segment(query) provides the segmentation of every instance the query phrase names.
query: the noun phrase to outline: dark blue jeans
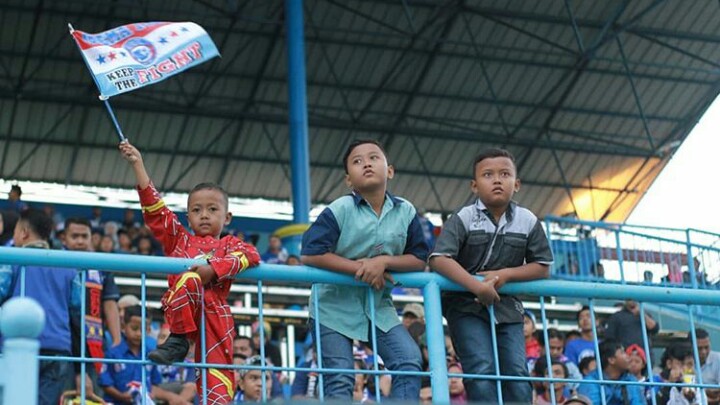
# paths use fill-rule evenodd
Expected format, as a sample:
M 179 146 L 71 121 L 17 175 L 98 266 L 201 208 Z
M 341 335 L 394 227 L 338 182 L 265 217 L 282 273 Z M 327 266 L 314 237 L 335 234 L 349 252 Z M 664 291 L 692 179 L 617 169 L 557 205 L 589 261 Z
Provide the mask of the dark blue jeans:
M 495 368 L 490 324 L 478 315 L 456 311 L 451 309 L 446 316 L 454 346 L 463 368 L 464 373 L 474 374 L 495 375 Z M 496 325 L 500 375 L 529 377 L 526 361 L 525 346 L 522 323 Z M 472 379 L 464 379 L 468 402 L 498 403 L 496 380 Z M 530 403 L 532 399 L 532 391 L 531 384 L 527 381 L 504 381 L 501 386 L 504 403 Z
M 421 355 L 418 346 L 403 326 L 399 325 L 385 333 L 376 328 L 377 346 L 376 352 L 382 358 L 387 369 L 395 371 L 421 371 Z M 354 369 L 352 340 L 327 327 L 320 325 L 322 357 L 322 366 L 326 369 Z M 325 398 L 343 399 L 351 401 L 355 382 L 354 374 L 325 373 L 323 385 Z M 418 402 L 421 376 L 404 376 L 393 375 L 392 381 L 391 399 Z M 314 327 L 312 327 L 313 340 L 316 346 Z M 309 324 L 314 325 L 314 321 Z
M 66 383 L 67 379 L 67 375 L 73 374 L 73 370 L 68 362 L 60 361 L 42 360 L 39 364 L 39 378 L 38 401 L 38 405 L 57 405 Z

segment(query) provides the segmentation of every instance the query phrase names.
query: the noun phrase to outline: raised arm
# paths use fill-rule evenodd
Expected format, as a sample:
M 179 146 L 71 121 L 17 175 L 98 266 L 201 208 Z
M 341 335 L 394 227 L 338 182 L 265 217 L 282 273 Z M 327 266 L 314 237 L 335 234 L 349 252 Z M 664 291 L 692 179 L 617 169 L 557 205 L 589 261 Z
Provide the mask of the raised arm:
M 172 253 L 178 241 L 182 238 L 187 237 L 187 233 L 175 214 L 171 210 L 167 208 L 160 194 L 155 188 L 146 171 L 140 152 L 127 141 L 123 141 L 119 146 L 122 155 L 130 164 L 136 176 L 137 186 L 145 224 L 150 228 L 155 238 L 162 244 L 164 253 L 168 255 Z
M 150 178 L 145 168 L 141 154 L 138 149 L 128 142 L 130 141 L 125 140 L 119 144 L 119 149 L 124 159 L 129 162 L 134 172 L 139 189 L 145 189 L 150 183 Z

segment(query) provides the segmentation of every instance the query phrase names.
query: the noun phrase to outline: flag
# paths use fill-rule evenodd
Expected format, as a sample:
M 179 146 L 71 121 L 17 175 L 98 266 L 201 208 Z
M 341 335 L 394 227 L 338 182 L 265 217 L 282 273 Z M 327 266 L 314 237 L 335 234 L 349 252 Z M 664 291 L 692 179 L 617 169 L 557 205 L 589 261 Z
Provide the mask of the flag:
M 219 55 L 217 48 L 205 30 L 197 24 L 190 22 L 149 22 L 125 25 L 97 34 L 93 34 L 71 29 L 71 33 L 79 48 L 96 82 L 102 98 L 106 98 L 156 83 Z

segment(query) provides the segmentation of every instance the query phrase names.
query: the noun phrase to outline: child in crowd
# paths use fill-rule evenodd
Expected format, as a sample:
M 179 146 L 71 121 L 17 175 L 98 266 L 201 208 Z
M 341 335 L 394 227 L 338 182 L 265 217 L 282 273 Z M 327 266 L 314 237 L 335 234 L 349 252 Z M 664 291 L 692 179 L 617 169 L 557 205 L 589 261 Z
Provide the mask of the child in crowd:
M 552 384 L 549 382 L 544 381 L 540 384 L 542 389 L 538 392 L 534 402 L 537 405 L 549 405 L 553 404 L 552 399 L 551 389 L 553 390 L 555 398 L 555 404 L 564 404 L 567 398 L 565 390 L 566 384 L 563 382 L 556 382 Z M 564 379 L 568 377 L 568 369 L 564 363 L 555 358 L 551 358 L 552 378 Z M 534 376 L 551 378 L 547 364 L 546 356 L 541 356 L 534 365 Z
M 99 385 L 104 389 L 106 401 L 118 404 L 130 404 L 135 403 L 134 395 L 149 395 L 154 399 L 163 400 L 173 404 L 190 404 L 182 400 L 178 395 L 158 387 L 161 382 L 161 377 L 156 366 L 151 366 L 146 371 L 146 380 L 142 382 L 142 373 L 143 365 L 139 364 L 113 363 L 108 364 L 104 363 L 99 379 Z M 141 347 L 142 331 L 141 306 L 126 307 L 123 332 L 125 337 L 120 344 L 108 350 L 106 354 L 106 359 L 141 360 Z M 133 388 L 138 386 L 143 387 L 138 390 Z
M 465 371 L 472 374 L 495 374 L 495 369 L 491 333 L 492 309 L 496 328 L 500 371 L 501 375 L 525 377 L 529 374 L 526 363 L 523 323 L 524 310 L 521 302 L 516 296 L 498 295 L 498 290 L 507 282 L 532 280 L 546 278 L 553 259 L 549 244 L 540 221 L 528 210 L 517 205 L 511 198 L 520 188 L 513 155 L 503 149 L 490 149 L 477 156 L 474 162 L 471 190 L 478 197 L 475 202 L 462 208 L 447 220 L 431 255 L 430 267 L 464 287 L 469 292 L 448 292 L 443 295 L 443 309 L 457 353 Z M 470 402 L 497 402 L 496 382 L 492 380 L 469 379 L 464 382 Z M 509 402 L 530 402 L 532 397 L 531 385 L 526 381 L 503 381 L 502 386 L 503 400 Z M 482 282 L 472 275 L 486 276 Z
M 196 343 L 195 357 L 197 362 L 201 362 L 200 337 L 200 320 L 204 309 L 207 352 L 206 363 L 232 365 L 232 346 L 234 330 L 233 318 L 226 300 L 234 277 L 240 272 L 259 263 L 259 254 L 255 248 L 230 235 L 220 238 L 223 227 L 230 223 L 232 215 L 229 211 L 227 193 L 220 186 L 210 183 L 197 184 L 189 193 L 187 219 L 193 234 L 187 232 L 173 212 L 167 208 L 151 181 L 143 162 L 140 152 L 126 140 L 119 145 L 120 153 L 132 166 L 136 179 L 145 222 L 157 240 L 161 242 L 165 255 L 172 257 L 204 259 L 208 264 L 194 265 L 187 273 L 168 275 L 169 290 L 163 295 L 162 304 L 171 333 L 166 342 L 147 356 L 161 365 L 184 361 L 189 348 L 189 340 Z M 230 403 L 233 398 L 233 374 L 231 369 L 209 368 L 207 375 L 207 398 L 209 403 Z M 202 378 L 197 378 L 198 392 L 203 393 Z
M 352 340 L 368 341 L 370 337 L 370 293 L 374 299 L 374 306 L 378 346 L 374 352 L 381 356 L 389 370 L 421 371 L 421 356 L 417 345 L 399 321 L 386 280 L 393 281 L 387 270 L 416 271 L 424 268 L 428 250 L 416 211 L 412 204 L 387 192 L 387 183 L 394 175 L 394 168 L 388 164 L 386 154 L 378 142 L 371 140 L 359 140 L 350 144 L 343 157 L 347 185 L 352 193 L 333 201 L 320 215 L 303 237 L 302 260 L 305 264 L 351 275 L 373 287 L 370 291 L 364 287 L 328 284 L 315 284 L 310 301 L 310 315 L 315 313 L 314 297 L 318 298 L 319 320 L 320 335 L 312 338 L 321 340 L 323 368 L 353 369 Z M 352 374 L 329 373 L 324 375 L 324 392 L 327 397 L 342 400 L 352 400 L 354 379 Z M 399 375 L 392 378 L 392 400 L 415 401 L 419 398 L 420 376 Z
M 237 372 L 237 380 L 239 391 L 235 398 L 235 403 L 259 402 L 263 401 L 262 388 L 262 378 L 265 377 L 265 400 L 269 402 L 273 383 L 270 371 L 263 371 L 256 369 L 239 369 Z M 239 362 L 239 365 L 258 366 L 262 365 L 260 356 L 252 356 L 243 362 Z

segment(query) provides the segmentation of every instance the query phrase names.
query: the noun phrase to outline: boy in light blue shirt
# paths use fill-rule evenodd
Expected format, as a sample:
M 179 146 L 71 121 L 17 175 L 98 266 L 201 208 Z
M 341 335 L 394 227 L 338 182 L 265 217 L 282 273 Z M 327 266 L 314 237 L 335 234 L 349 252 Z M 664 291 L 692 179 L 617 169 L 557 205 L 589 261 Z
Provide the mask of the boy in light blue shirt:
M 384 151 L 378 141 L 360 140 L 352 143 L 345 152 L 343 161 L 346 173 L 346 182 L 352 193 L 336 200 L 324 210 L 303 237 L 302 260 L 304 264 L 354 276 L 374 288 L 368 291 L 366 287 L 326 284 L 314 284 L 310 302 L 310 314 L 314 314 L 314 297 L 318 299 L 318 318 L 322 351 L 322 365 L 326 368 L 353 369 L 352 340 L 368 341 L 370 337 L 371 293 L 373 298 L 378 347 L 376 351 L 383 359 L 386 367 L 391 370 L 421 372 L 421 358 L 419 349 L 399 320 L 386 280 L 393 281 L 388 271 L 415 271 L 423 269 L 428 253 L 428 249 L 417 213 L 412 204 L 387 192 L 387 181 L 393 177 L 394 169 L 388 162 Z M 333 373 L 324 375 L 324 395 L 330 398 L 352 399 L 354 375 Z M 392 399 L 416 401 L 419 397 L 420 376 L 393 376 Z

